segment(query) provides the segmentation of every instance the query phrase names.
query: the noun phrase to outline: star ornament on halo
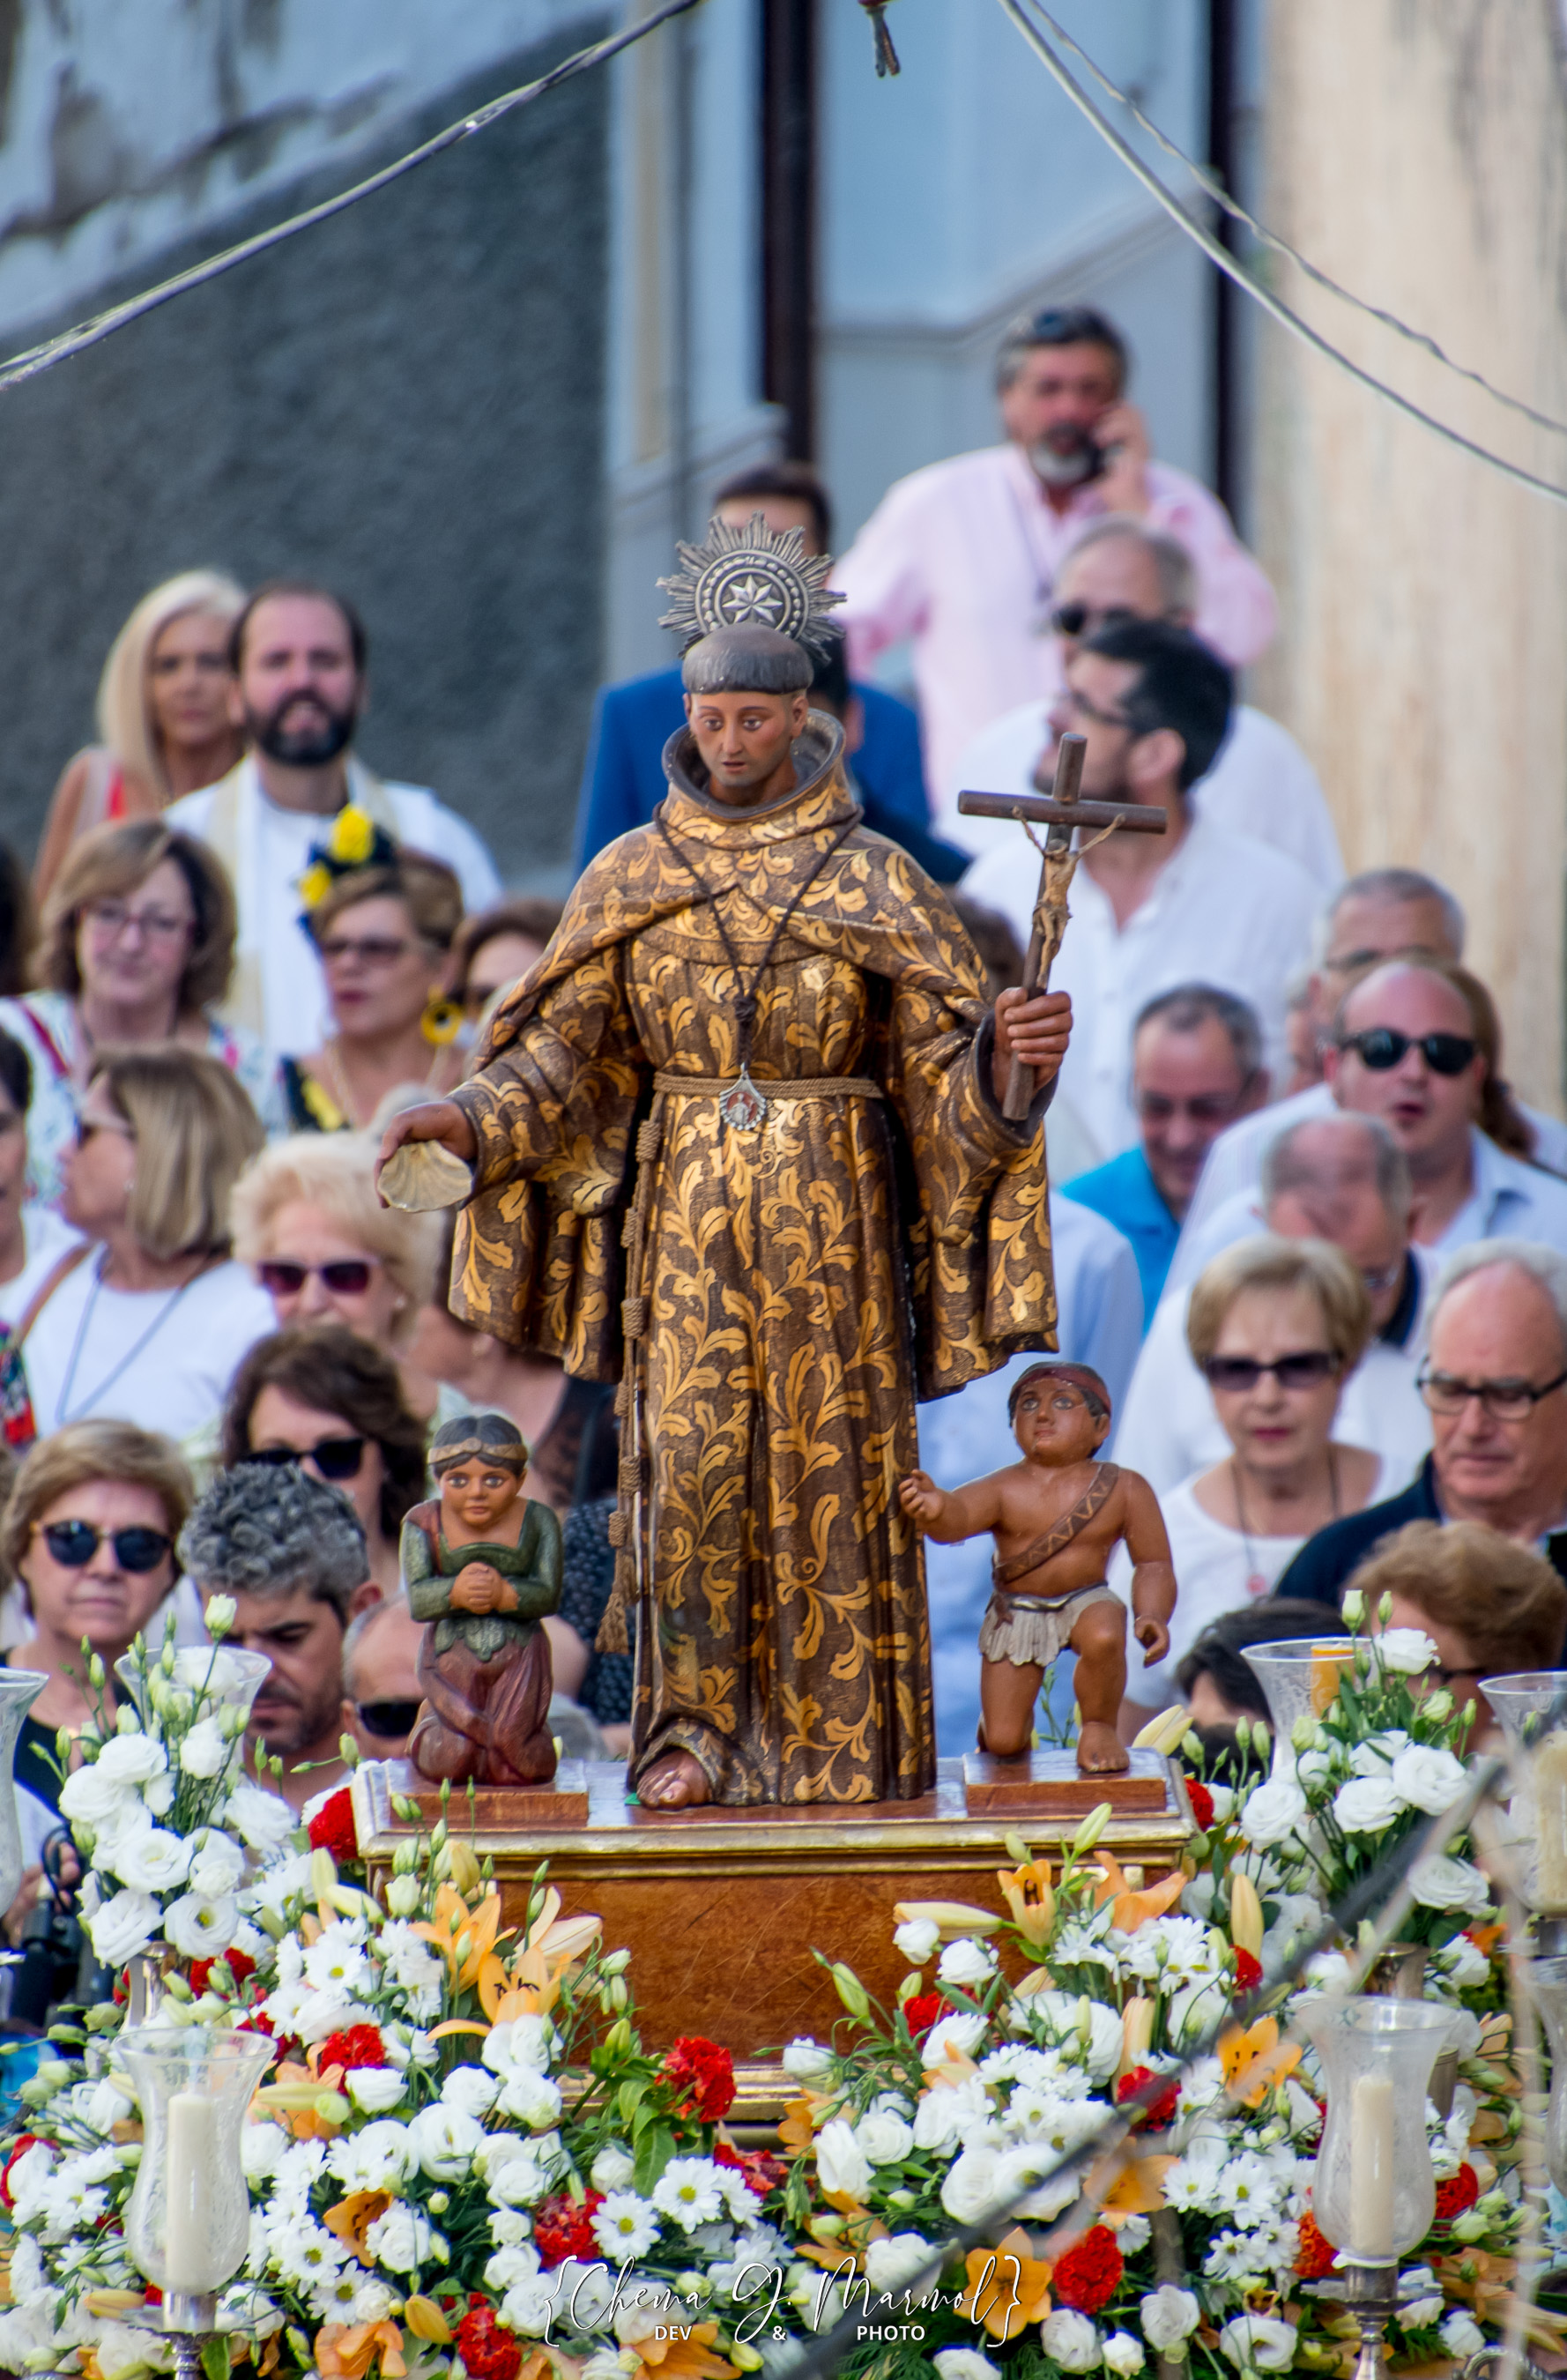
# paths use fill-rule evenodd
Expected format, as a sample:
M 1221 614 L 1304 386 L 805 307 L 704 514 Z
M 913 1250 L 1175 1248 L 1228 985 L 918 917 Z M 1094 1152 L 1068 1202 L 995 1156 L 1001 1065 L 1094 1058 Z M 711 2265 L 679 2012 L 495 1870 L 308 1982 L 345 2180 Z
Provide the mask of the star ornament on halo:
M 681 542 L 677 549 L 682 569 L 657 583 L 671 596 L 671 605 L 659 623 L 675 633 L 683 652 L 699 638 L 727 628 L 754 625 L 776 629 L 820 656 L 834 633 L 826 614 L 844 598 L 823 585 L 832 558 L 806 553 L 804 532 L 798 527 L 775 535 L 759 511 L 743 528 L 735 528 L 715 516 L 701 546 Z

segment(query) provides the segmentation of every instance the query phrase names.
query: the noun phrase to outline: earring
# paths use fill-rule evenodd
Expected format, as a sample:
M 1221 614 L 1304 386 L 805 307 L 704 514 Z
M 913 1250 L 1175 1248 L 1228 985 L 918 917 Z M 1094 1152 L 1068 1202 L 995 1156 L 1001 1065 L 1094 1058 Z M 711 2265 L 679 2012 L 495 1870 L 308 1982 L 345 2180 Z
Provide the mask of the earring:
M 421 1015 L 420 1031 L 427 1043 L 437 1049 L 449 1045 L 456 1038 L 462 1025 L 464 1012 L 459 1004 L 437 992 L 431 994 Z

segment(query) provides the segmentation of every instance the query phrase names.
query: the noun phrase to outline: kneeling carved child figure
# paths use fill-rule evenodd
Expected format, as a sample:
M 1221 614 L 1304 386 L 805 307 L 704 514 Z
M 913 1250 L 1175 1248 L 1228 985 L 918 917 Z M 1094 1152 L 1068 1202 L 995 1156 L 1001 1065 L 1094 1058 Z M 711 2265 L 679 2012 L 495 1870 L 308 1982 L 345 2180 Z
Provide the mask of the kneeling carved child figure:
M 1087 1773 L 1114 1773 L 1129 1766 L 1115 1723 L 1126 1686 L 1125 1609 L 1104 1583 L 1110 1553 L 1123 1538 L 1135 1565 L 1131 1594 L 1134 1631 L 1148 1667 L 1166 1658 L 1176 1588 L 1165 1528 L 1155 1495 L 1142 1475 L 1095 1459 L 1111 1422 L 1110 1392 L 1091 1367 L 1070 1363 L 1041 1363 L 1025 1369 L 1012 1388 L 1008 1405 L 1022 1461 L 952 1492 L 942 1491 L 921 1471 L 902 1481 L 903 1508 L 937 1541 L 949 1544 L 990 1530 L 994 1538 L 993 1593 L 983 1624 L 980 1748 L 1003 1758 L 1026 1755 L 1030 1747 L 1033 1712 L 1046 1670 L 1065 1648 L 1078 1655 L 1075 1691 L 1081 1718 L 1076 1763 Z

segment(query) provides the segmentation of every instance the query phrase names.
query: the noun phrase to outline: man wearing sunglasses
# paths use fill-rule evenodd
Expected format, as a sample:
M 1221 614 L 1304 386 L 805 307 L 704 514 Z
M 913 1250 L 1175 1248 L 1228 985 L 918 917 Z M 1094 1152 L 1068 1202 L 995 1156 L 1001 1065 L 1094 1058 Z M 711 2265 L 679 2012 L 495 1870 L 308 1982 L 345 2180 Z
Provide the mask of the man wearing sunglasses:
M 893 484 L 835 569 L 855 674 L 863 676 L 875 654 L 911 637 L 929 783 L 939 813 L 956 796 L 959 758 L 976 734 L 1007 710 L 1054 693 L 1062 676 L 1051 624 L 1062 562 L 1088 522 L 1110 513 L 1131 516 L 1172 533 L 1193 556 L 1200 588 L 1195 625 L 1228 662 L 1241 666 L 1258 657 L 1275 632 L 1276 602 L 1264 573 L 1238 541 L 1223 507 L 1189 475 L 1150 458 L 1146 423 L 1125 396 L 1130 357 L 1116 326 L 1093 308 L 1049 306 L 1012 324 L 996 366 L 1004 443 L 929 465 Z
M 1520 1543 L 1536 1547 L 1567 1578 L 1567 1259 L 1555 1250 L 1513 1238 L 1468 1246 L 1452 1258 L 1436 1285 L 1420 1387 L 1431 1416 L 1433 1449 L 1413 1484 L 1401 1495 L 1329 1525 L 1307 1541 L 1277 1583 L 1278 1596 L 1304 1597 L 1336 1608 L 1355 1570 L 1378 1545 L 1412 1521 L 1478 1522 Z
M 1275 722 L 1247 704 L 1235 704 L 1219 755 L 1190 795 L 1195 815 L 1269 844 L 1297 860 L 1324 892 L 1333 891 L 1344 875 L 1337 832 L 1315 771 L 1293 737 Z M 1190 552 L 1176 535 L 1113 512 L 1092 522 L 1080 534 L 1058 571 L 1051 625 L 1063 672 L 1084 638 L 1105 625 L 1130 619 L 1158 619 L 1194 628 L 1199 609 L 1197 571 Z M 954 785 L 946 789 L 940 811 L 940 833 L 978 856 L 1016 836 L 1008 821 L 960 816 L 955 795 L 964 787 L 1003 794 L 1048 791 L 1054 775 L 1059 731 L 1051 720 L 1052 698 L 1045 694 L 1015 707 L 981 730 L 960 757 Z
M 405 1596 L 397 1595 L 359 1612 L 351 1621 L 344 1639 L 342 1663 L 344 1697 L 351 1714 L 347 1723 L 365 1758 L 383 1760 L 402 1757 L 424 1696 L 417 1673 L 418 1658 L 426 1633 L 425 1625 L 413 1619 Z

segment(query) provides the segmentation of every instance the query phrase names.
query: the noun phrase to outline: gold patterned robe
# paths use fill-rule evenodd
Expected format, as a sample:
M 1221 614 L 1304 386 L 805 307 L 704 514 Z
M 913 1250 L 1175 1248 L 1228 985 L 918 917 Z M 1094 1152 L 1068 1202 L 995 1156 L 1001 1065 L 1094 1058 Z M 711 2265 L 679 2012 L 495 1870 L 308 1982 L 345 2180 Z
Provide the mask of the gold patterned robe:
M 500 1011 L 459 1099 L 479 1136 L 475 1196 L 458 1228 L 453 1300 L 475 1326 L 601 1380 L 631 1375 L 622 1393 L 624 1563 L 638 1581 L 633 1776 L 671 1747 L 695 1755 L 721 1803 L 859 1803 L 918 1796 L 934 1781 L 934 1744 L 921 1539 L 898 1505 L 897 1481 L 917 1464 L 915 1399 L 959 1388 L 1023 1347 L 1053 1346 L 1055 1316 L 1040 1120 L 1006 1123 L 990 1088 L 991 1028 L 982 968 L 943 895 L 899 848 L 856 824 L 803 894 L 759 982 L 751 1070 L 770 1106 L 757 1131 L 724 1126 L 712 1090 L 654 1089 L 654 1075 L 735 1076 L 737 983 L 705 893 L 654 826 L 622 836 L 585 871 L 548 952 Z M 708 796 L 689 737 L 671 741 L 663 823 L 711 891 L 747 981 L 799 881 L 855 811 L 836 722 L 815 712 L 795 748 L 798 790 L 760 810 L 738 811 Z M 883 1093 L 789 1098 L 788 1078 L 867 1078 Z M 628 1297 L 623 1237 L 646 1247 Z M 638 1223 L 626 1228 L 639 1166 Z

